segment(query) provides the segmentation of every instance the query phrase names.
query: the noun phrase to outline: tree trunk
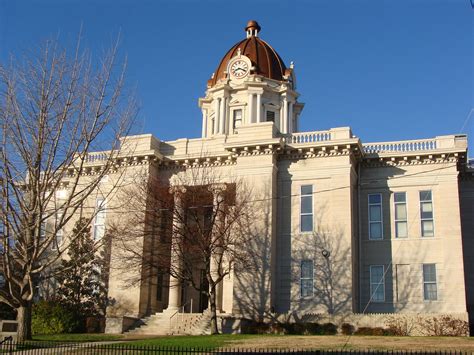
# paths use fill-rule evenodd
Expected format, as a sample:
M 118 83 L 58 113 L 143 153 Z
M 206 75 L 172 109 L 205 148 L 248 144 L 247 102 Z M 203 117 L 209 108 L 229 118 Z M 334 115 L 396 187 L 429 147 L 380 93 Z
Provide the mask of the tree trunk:
M 31 322 L 31 318 L 32 304 L 33 303 L 29 302 L 17 308 L 18 335 L 18 342 L 32 339 Z
M 217 322 L 216 300 L 216 289 L 215 285 L 212 285 L 210 289 L 210 301 L 211 321 L 210 327 L 211 333 L 212 335 L 216 334 L 220 334 L 219 333 Z

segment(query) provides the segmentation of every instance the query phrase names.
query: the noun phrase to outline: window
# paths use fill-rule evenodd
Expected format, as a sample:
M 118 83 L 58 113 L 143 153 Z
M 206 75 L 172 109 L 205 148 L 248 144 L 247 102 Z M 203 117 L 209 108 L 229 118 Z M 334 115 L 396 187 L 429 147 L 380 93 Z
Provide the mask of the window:
M 163 288 L 164 274 L 160 267 L 159 269 L 158 267 L 157 274 L 157 287 L 156 300 L 158 301 L 162 301 L 163 292 Z
M 52 240 L 51 249 L 56 251 L 61 244 L 63 240 L 63 229 L 61 228 L 57 228 L 58 224 L 60 223 L 63 216 L 62 213 L 57 213 L 56 217 L 54 231 L 55 229 L 56 234 L 56 238 Z M 40 237 L 44 238 L 46 234 L 46 224 L 42 224 L 40 232 Z
M 430 237 L 434 236 L 434 229 L 433 212 L 432 193 L 430 189 L 426 191 L 420 191 L 420 205 L 421 227 L 421 233 L 422 237 Z
M 301 188 L 300 214 L 300 232 L 312 232 L 313 230 L 313 185 L 302 185 Z
M 423 282 L 424 300 L 428 301 L 437 300 L 437 293 L 436 270 L 436 264 L 423 264 Z
M 376 302 L 381 302 L 385 301 L 385 296 L 384 273 L 384 265 L 371 265 L 370 268 L 370 289 L 371 301 Z
M 98 241 L 99 240 L 104 236 L 105 232 L 105 223 L 106 215 L 105 200 L 102 198 L 98 198 L 96 201 L 96 214 L 94 224 L 93 237 L 94 241 Z
M 4 288 L 6 284 L 6 282 L 4 274 L 0 272 L 0 288 Z
M 301 263 L 300 289 L 300 291 L 301 297 L 305 297 L 312 296 L 313 294 L 313 261 L 311 260 L 302 260 Z
M 275 112 L 273 111 L 266 111 L 266 121 L 269 122 L 275 122 Z
M 242 122 L 242 109 L 237 109 L 233 111 L 233 128 L 235 129 L 241 126 Z
M 395 226 L 395 234 L 396 238 L 404 238 L 408 236 L 407 221 L 407 213 L 406 196 L 406 192 L 394 192 Z
M 42 223 L 41 221 L 40 232 L 40 240 L 44 240 L 46 236 L 46 223 L 44 220 Z
M 369 240 L 379 240 L 383 239 L 383 234 L 382 211 L 382 194 L 368 194 L 369 206 Z

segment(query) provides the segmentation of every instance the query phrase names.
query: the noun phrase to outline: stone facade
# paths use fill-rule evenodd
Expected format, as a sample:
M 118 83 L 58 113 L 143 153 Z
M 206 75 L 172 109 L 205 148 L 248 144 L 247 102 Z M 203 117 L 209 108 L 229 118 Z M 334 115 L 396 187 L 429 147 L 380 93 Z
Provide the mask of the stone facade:
M 131 182 L 135 176 L 153 177 L 172 187 L 184 175 L 204 169 L 219 177 L 219 183 L 231 183 L 237 179 L 252 187 L 256 217 L 252 226 L 254 237 L 247 250 L 258 262 L 257 271 L 235 270 L 224 280 L 218 292 L 219 309 L 227 317 L 269 319 L 291 314 L 298 320 L 310 313 L 342 318 L 361 313 L 449 314 L 465 319 L 474 305 L 473 235 L 474 177 L 467 158 L 467 136 L 453 135 L 409 141 L 366 143 L 354 135 L 349 127 L 334 128 L 323 131 L 298 132 L 298 122 L 304 105 L 299 102 L 293 65 L 287 69 L 278 63 L 281 80 L 262 68 L 261 58 L 245 49 L 244 41 L 222 65 L 227 68 L 222 77 L 211 78 L 205 97 L 199 100 L 203 115 L 202 138 L 161 141 L 150 134 L 123 138 L 123 148 L 117 159 L 121 179 Z M 176 310 L 196 313 L 202 311 L 203 305 L 198 292 L 193 288 L 179 289 L 179 280 L 157 279 L 144 269 L 117 270 L 112 264 L 109 282 L 109 295 L 114 301 L 109 310 L 108 332 L 126 331 L 131 319 L 141 319 L 157 312 L 171 315 Z M 107 223 L 124 217 L 129 207 L 117 191 L 107 198 Z M 139 244 L 144 256 L 150 248 L 159 248 L 159 232 L 133 242 Z M 260 26 L 249 23 L 246 40 L 256 40 Z M 90 155 L 88 163 L 92 170 L 100 167 L 101 158 L 99 153 Z M 140 281 L 132 283 L 126 282 L 133 276 Z M 116 252 L 112 241 L 110 253 Z M 267 53 L 268 60 L 276 60 Z

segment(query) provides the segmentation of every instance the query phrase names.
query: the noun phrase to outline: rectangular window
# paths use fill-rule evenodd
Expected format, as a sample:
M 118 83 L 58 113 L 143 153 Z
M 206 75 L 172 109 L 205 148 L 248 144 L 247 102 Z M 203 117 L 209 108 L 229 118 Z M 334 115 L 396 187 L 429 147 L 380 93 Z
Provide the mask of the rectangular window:
M 432 193 L 430 189 L 425 191 L 420 191 L 419 196 L 420 194 L 420 206 L 421 228 L 421 233 L 422 237 L 430 237 L 434 236 L 434 227 L 433 212 Z
M 275 112 L 273 111 L 266 111 L 266 121 L 269 122 L 275 122 Z
M 63 230 L 62 228 L 58 228 L 58 224 L 60 223 L 63 216 L 62 213 L 57 213 L 55 221 L 54 230 L 56 234 L 56 238 L 52 240 L 51 249 L 53 250 L 57 250 L 62 243 L 63 239 Z M 45 237 L 46 235 L 46 225 L 44 222 L 44 226 L 42 223 L 40 234 L 40 237 Z
M 438 299 L 437 294 L 436 268 L 436 264 L 423 264 L 423 284 L 424 296 L 424 300 L 429 301 L 436 300 Z
M 94 241 L 98 241 L 99 240 L 104 236 L 105 232 L 106 207 L 104 198 L 98 198 L 96 201 L 96 208 L 95 212 L 96 214 L 94 222 L 93 237 Z
M 302 260 L 301 263 L 300 289 L 300 291 L 301 297 L 305 297 L 312 296 L 313 294 L 313 261 L 311 260 Z
M 241 126 L 242 122 L 242 109 L 237 109 L 233 111 L 233 128 L 235 129 Z
M 395 192 L 394 195 L 394 199 L 395 221 L 395 234 L 396 238 L 404 238 L 408 237 L 407 220 L 407 215 L 406 192 Z
M 383 239 L 383 234 L 382 211 L 382 194 L 368 194 L 369 220 L 369 240 L 379 240 Z
M 163 292 L 163 288 L 164 274 L 161 269 L 162 268 L 158 268 L 157 273 L 157 287 L 156 300 L 158 301 L 162 301 Z
M 313 185 L 302 185 L 301 187 L 300 216 L 300 232 L 313 232 Z
M 376 302 L 385 302 L 385 295 L 384 272 L 384 265 L 370 265 L 370 289 L 371 301 Z

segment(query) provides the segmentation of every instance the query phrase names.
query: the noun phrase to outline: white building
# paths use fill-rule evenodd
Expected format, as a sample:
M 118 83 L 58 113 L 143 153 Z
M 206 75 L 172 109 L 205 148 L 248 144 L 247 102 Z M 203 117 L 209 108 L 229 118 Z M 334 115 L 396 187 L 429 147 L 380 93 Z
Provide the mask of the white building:
M 239 318 L 270 319 L 292 314 L 296 320 L 311 314 L 323 314 L 335 321 L 344 315 L 352 317 L 353 323 L 366 324 L 383 323 L 383 315 L 365 317 L 360 313 L 447 314 L 467 320 L 468 311 L 474 312 L 474 264 L 471 258 L 474 248 L 473 234 L 474 178 L 467 157 L 467 137 L 463 135 L 441 135 L 433 138 L 407 141 L 364 143 L 348 126 L 310 132 L 299 132 L 304 104 L 299 101 L 293 64 L 288 66 L 272 47 L 260 38 L 260 25 L 251 20 L 245 29 L 247 35 L 226 53 L 208 83 L 205 96 L 199 99 L 202 116 L 202 137 L 163 142 L 151 135 L 127 137 L 127 142 L 135 144 L 132 152 L 122 158 L 132 175 L 137 169 L 172 185 L 177 176 L 204 167 L 215 172 L 221 183 L 228 183 L 236 177 L 248 183 L 255 191 L 255 210 L 258 215 L 253 226 L 255 233 L 254 243 L 248 247 L 260 264 L 254 271 L 235 271 L 223 281 L 218 297 L 220 311 L 230 325 L 237 326 Z M 189 286 L 172 287 L 162 278 L 157 280 L 143 270 L 131 270 L 125 274 L 111 268 L 109 296 L 115 300 L 108 313 L 107 332 L 125 332 L 140 318 L 146 323 L 138 332 L 159 333 L 169 331 L 170 318 L 185 305 L 193 318 L 197 323 L 208 302 Z M 142 281 L 131 286 L 123 280 L 135 273 Z M 145 252 L 154 238 L 159 238 L 158 232 L 140 245 Z M 91 159 L 90 165 L 100 165 L 100 159 Z M 106 218 L 113 219 L 112 212 Z

